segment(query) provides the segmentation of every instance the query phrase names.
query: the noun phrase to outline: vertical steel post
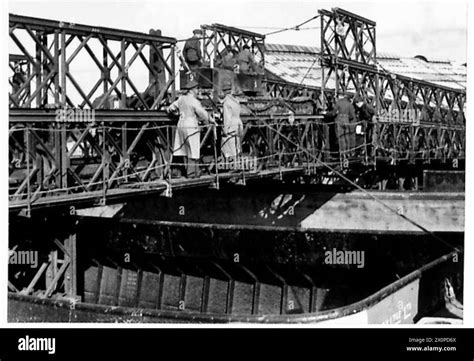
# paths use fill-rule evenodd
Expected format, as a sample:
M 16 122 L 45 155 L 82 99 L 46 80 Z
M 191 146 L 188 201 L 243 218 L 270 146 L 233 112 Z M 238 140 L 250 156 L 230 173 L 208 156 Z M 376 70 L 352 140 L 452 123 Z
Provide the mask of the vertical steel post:
M 315 128 L 314 120 L 311 120 L 309 125 L 310 127 L 310 132 L 309 130 L 311 137 L 311 150 L 312 158 L 311 163 L 312 161 L 312 167 L 309 164 L 310 169 L 310 173 L 316 174 L 316 166 L 317 162 L 316 161 L 317 157 L 316 152 L 316 148 L 315 137 L 318 133 Z M 309 157 L 308 159 L 308 163 L 310 161 Z M 312 171 L 311 173 L 311 167 Z
M 242 170 L 242 185 L 246 185 L 245 166 L 242 164 L 244 164 L 243 151 L 242 147 L 243 139 L 243 135 L 242 137 L 238 136 L 240 137 L 239 142 L 240 140 L 240 152 L 239 156 Z M 255 165 L 256 169 L 258 167 L 257 160 L 258 159 L 255 159 Z M 253 160 L 248 160 L 252 162 L 250 163 L 253 164 Z M 242 134 L 243 132 L 243 127 L 242 129 Z M 254 157 L 256 158 L 258 157 Z M 251 170 L 250 171 L 251 173 Z
M 121 56 L 120 60 L 122 71 L 120 72 L 121 80 L 121 93 L 120 108 L 122 109 L 126 108 L 126 85 L 127 69 L 125 69 L 126 63 L 126 59 L 125 55 L 126 49 L 125 39 L 121 39 Z M 125 166 L 122 171 L 125 176 L 128 172 L 128 166 L 130 161 L 127 154 L 127 133 L 126 122 L 122 126 L 122 162 L 124 162 Z
M 106 151 L 107 153 L 106 146 L 106 136 L 105 125 L 106 124 L 102 123 L 102 167 L 103 165 L 102 174 L 102 198 L 101 205 L 105 205 L 106 203 L 106 192 L 108 177 L 108 161 Z
M 321 102 L 322 110 L 325 111 L 327 110 L 327 105 L 325 95 L 325 89 L 327 80 L 325 73 L 325 63 L 327 59 L 331 59 L 325 57 L 325 40 L 326 32 L 325 28 L 326 24 L 326 18 L 324 14 L 320 12 L 320 23 L 321 27 L 320 34 L 320 50 L 321 72 L 322 81 L 321 86 Z M 323 155 L 323 160 L 328 160 L 331 154 L 330 151 L 331 149 L 329 140 L 330 140 L 329 126 L 323 126 L 324 134 L 328 142 L 325 142 L 324 149 L 326 151 Z
M 122 157 L 121 161 L 124 163 L 123 172 L 124 177 L 123 179 L 126 183 L 128 180 L 128 176 L 127 178 L 129 168 L 130 166 L 130 159 L 128 153 L 127 155 L 128 147 L 128 141 L 127 122 L 122 123 L 121 135 L 121 139 Z
M 60 144 L 59 153 L 58 157 L 60 157 L 60 187 L 66 189 L 68 186 L 67 181 L 69 164 L 68 163 L 67 134 L 67 123 L 63 122 L 60 126 L 61 131 L 60 134 L 61 138 L 59 144 Z M 66 75 L 68 71 L 68 67 L 66 59 L 66 34 L 64 30 L 61 33 L 61 76 L 61 90 L 62 88 L 61 96 L 61 105 L 63 109 L 67 106 L 66 83 Z
M 282 171 L 282 167 L 281 169 L 283 159 L 282 156 L 282 149 L 281 140 L 277 133 L 276 138 L 277 136 L 277 145 L 278 159 L 279 177 L 280 182 L 283 178 Z M 272 139 L 269 139 L 269 143 L 272 143 Z
M 380 94 L 380 89 L 382 80 L 379 74 L 378 69 L 375 75 L 375 95 L 376 99 L 375 110 L 375 116 L 372 129 L 372 146 L 371 150 L 373 159 L 374 169 L 376 169 L 377 163 L 377 151 L 379 139 L 380 129 L 379 117 L 381 113 Z
M 103 94 L 107 94 L 108 90 L 108 83 L 110 75 L 110 71 L 108 69 L 108 54 L 105 46 L 103 47 L 102 56 L 102 64 L 104 71 L 104 73 L 102 73 L 103 85 Z M 106 45 L 108 44 L 107 39 L 104 39 Z
M 214 153 L 215 161 L 215 178 L 216 178 L 215 182 L 215 186 L 218 191 L 220 187 L 219 181 L 218 162 L 217 143 L 217 126 L 213 124 L 210 126 L 214 129 L 212 129 L 213 133 Z M 198 163 L 198 168 L 199 166 L 199 161 Z
M 320 32 L 320 52 L 321 74 L 321 107 L 323 111 L 326 110 L 325 91 L 325 83 L 326 85 L 325 75 L 324 70 L 325 72 L 324 65 L 325 62 L 324 59 L 324 17 L 322 13 L 320 13 L 320 27 L 321 25 Z
M 210 53 L 209 55 L 214 63 L 218 55 L 218 47 L 217 49 L 218 44 L 217 35 L 217 31 L 214 30 L 213 35 L 212 34 L 214 43 L 213 52 L 212 56 Z
M 69 254 L 68 256 L 69 260 L 69 265 L 66 271 L 65 276 L 65 291 L 68 295 L 73 297 L 77 295 L 77 241 L 76 234 L 72 232 L 65 240 L 65 247 Z
M 30 138 L 29 140 L 30 132 L 30 127 L 28 123 L 25 128 L 26 147 L 27 177 L 27 218 L 31 217 L 31 188 L 30 183 L 31 179 L 30 168 Z
M 59 43 L 60 39 L 59 38 L 59 30 L 55 30 L 54 35 L 54 57 L 55 61 L 54 68 L 55 73 L 54 80 L 54 98 L 55 104 L 56 106 L 60 105 L 60 79 L 60 75 L 63 70 L 60 66 L 60 53 L 64 52 L 65 50 L 61 45 L 61 49 L 60 50 Z M 62 36 L 61 39 L 62 41 Z
M 58 273 L 58 254 L 57 250 L 52 250 L 49 254 L 49 264 L 46 270 L 46 289 L 50 290 L 49 289 L 53 290 L 57 287 L 54 285 L 54 281 Z
M 174 81 L 172 81 L 171 86 L 171 101 L 174 101 L 176 98 L 176 58 L 175 60 L 176 52 L 175 45 L 171 45 L 170 49 L 171 55 L 170 53 L 171 69 L 172 73 L 169 74 L 170 77 L 175 77 Z
M 374 24 L 372 28 L 373 30 L 373 36 L 374 41 L 373 43 L 374 53 L 373 57 L 374 55 L 374 63 L 376 63 L 377 56 L 376 41 L 376 27 Z
M 126 108 L 126 79 L 127 75 L 126 62 L 126 47 L 125 40 L 126 39 L 122 38 L 120 43 L 121 49 L 121 53 L 120 51 L 121 56 L 120 58 L 121 70 L 119 73 L 121 85 L 121 95 L 120 106 L 121 110 Z
M 48 83 L 45 83 L 42 89 L 41 100 L 42 105 L 48 104 L 48 91 L 49 87 Z M 43 60 L 42 69 L 45 70 L 48 68 L 50 73 L 55 71 L 54 70 L 54 66 L 52 70 L 48 65 L 48 56 L 44 53 L 42 49 L 41 48 Z M 42 44 L 45 49 L 48 49 L 48 40 L 47 35 L 41 35 L 39 38 L 40 43 Z M 46 79 L 49 74 L 45 74 L 44 78 Z
M 39 108 L 41 107 L 42 91 L 38 89 L 40 89 L 43 76 L 42 67 L 42 56 L 41 49 L 38 43 L 35 46 L 36 53 L 35 58 L 36 64 L 35 68 L 36 78 L 36 87 L 35 91 L 37 92 L 36 97 L 36 107 Z M 39 31 L 37 31 L 35 36 L 39 37 Z

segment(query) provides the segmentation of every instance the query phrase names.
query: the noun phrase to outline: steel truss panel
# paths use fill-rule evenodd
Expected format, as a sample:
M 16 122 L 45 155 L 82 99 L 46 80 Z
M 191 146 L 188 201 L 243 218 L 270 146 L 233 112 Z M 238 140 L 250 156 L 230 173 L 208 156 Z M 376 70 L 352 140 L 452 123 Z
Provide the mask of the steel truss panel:
M 321 10 L 319 12 L 321 19 L 321 53 L 323 57 L 333 57 L 337 59 L 352 60 L 364 64 L 375 66 L 376 62 L 376 23 L 372 21 L 359 16 L 339 8 L 334 8 L 332 12 Z
M 62 108 L 96 109 L 125 108 L 152 110 L 159 109 L 166 98 L 175 98 L 175 74 L 174 63 L 176 39 L 167 37 L 130 31 L 82 25 L 15 15 L 10 14 L 9 20 L 11 45 L 26 59 L 31 71 L 25 74 L 23 83 L 18 87 L 13 87 L 9 93 L 10 108 Z M 149 72 L 149 79 L 141 77 Z
M 25 111 L 17 111 L 17 119 L 12 117 L 9 134 L 10 158 L 10 204 L 13 208 L 17 202 L 33 205 L 39 200 L 50 199 L 52 203 L 59 196 L 69 196 L 72 201 L 86 193 L 100 194 L 104 202 L 110 191 L 137 186 L 145 187 L 158 181 L 169 181 L 171 165 L 177 160 L 171 157 L 176 124 L 167 118 L 155 116 L 138 122 L 135 115 L 124 111 L 98 111 L 101 120 L 89 123 L 57 122 L 48 111 L 41 117 L 38 113 L 25 116 Z M 321 116 L 287 118 L 287 115 L 275 116 L 244 116 L 242 148 L 247 159 L 255 159 L 254 172 L 276 169 L 315 168 L 316 159 L 324 159 L 326 125 L 321 122 Z M 212 127 L 203 126 L 201 130 L 201 152 L 203 156 L 203 167 L 213 167 L 220 158 L 220 148 L 214 139 Z M 311 149 L 313 156 L 309 157 L 301 148 Z M 221 139 L 219 126 L 217 142 Z
M 264 35 L 218 24 L 213 24 L 211 25 L 202 25 L 201 27 L 204 33 L 203 59 L 204 63 L 212 64 L 217 60 L 224 50 L 226 46 L 230 46 L 237 51 L 241 51 L 244 45 L 248 45 L 256 58 L 264 64 L 265 54 L 265 37 Z
M 376 61 L 375 22 L 337 8 L 332 11 L 320 10 L 321 24 L 321 63 L 323 78 L 321 89 L 323 95 L 327 91 L 328 83 L 335 84 L 333 91 L 361 96 L 366 102 L 374 107 L 376 112 L 376 123 L 373 142 L 373 156 L 391 156 L 394 160 L 403 159 L 456 159 L 465 157 L 465 111 L 466 93 L 460 90 L 386 72 Z M 322 96 L 321 100 L 327 102 L 328 97 Z

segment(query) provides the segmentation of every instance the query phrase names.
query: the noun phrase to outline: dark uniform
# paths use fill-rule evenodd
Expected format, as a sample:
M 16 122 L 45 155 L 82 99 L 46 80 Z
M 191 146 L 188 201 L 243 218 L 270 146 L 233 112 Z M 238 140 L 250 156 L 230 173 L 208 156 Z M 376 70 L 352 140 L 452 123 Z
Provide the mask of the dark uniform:
M 356 97 L 354 100 L 356 115 L 359 122 L 362 122 L 362 127 L 365 131 L 365 142 L 367 145 L 367 155 L 370 155 L 372 153 L 373 133 L 373 129 L 374 125 L 373 122 L 373 118 L 375 114 L 375 109 L 371 105 L 364 102 L 362 98 Z
M 248 46 L 244 46 L 243 50 L 238 54 L 238 57 L 239 71 L 244 74 L 247 74 L 251 72 L 256 72 L 256 65 L 255 61 L 254 56 L 251 52 L 249 47 Z
M 335 116 L 336 128 L 336 134 L 339 140 L 339 150 L 342 156 L 347 156 L 349 151 L 353 148 L 355 141 L 355 129 L 354 125 L 355 117 L 355 113 L 354 108 L 347 96 L 345 96 L 337 100 L 331 113 Z
M 202 31 L 198 29 L 193 31 L 194 36 L 187 40 L 183 49 L 183 55 L 190 70 L 194 70 L 198 68 L 202 65 L 202 57 L 200 39 L 202 35 Z
M 235 67 L 237 64 L 237 60 L 236 53 L 231 46 L 227 46 L 223 51 L 220 56 L 216 63 L 216 68 L 219 68 L 218 72 L 217 83 L 217 92 L 220 97 L 223 93 L 223 85 L 228 83 L 232 84 L 232 93 L 239 93 L 238 89 L 239 89 L 236 75 L 235 71 Z
M 21 68 L 17 68 L 19 69 L 15 69 L 15 72 L 12 79 L 13 87 L 12 94 L 14 94 L 18 92 L 18 91 L 25 82 L 26 80 L 26 75 Z
M 237 63 L 232 47 L 228 46 L 223 50 L 223 51 L 220 56 L 217 60 L 215 65 L 217 67 L 233 71 L 236 64 Z

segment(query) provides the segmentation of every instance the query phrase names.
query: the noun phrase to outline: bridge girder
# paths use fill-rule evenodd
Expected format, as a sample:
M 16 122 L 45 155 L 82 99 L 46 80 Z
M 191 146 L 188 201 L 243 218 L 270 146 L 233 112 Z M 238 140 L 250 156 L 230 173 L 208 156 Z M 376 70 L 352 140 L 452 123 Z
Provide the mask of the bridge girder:
M 174 57 L 176 39 L 172 38 L 129 31 L 62 22 L 10 14 L 9 31 L 12 44 L 31 66 L 31 71 L 25 75 L 25 81 L 17 88 L 12 89 L 9 93 L 10 108 L 56 108 L 60 107 L 102 109 L 123 108 L 159 109 L 165 97 L 175 98 L 175 80 Z M 150 80 L 140 78 L 140 73 L 150 73 Z M 86 76 L 80 72 L 86 68 L 88 72 Z M 116 99 L 116 105 L 112 104 L 112 99 Z

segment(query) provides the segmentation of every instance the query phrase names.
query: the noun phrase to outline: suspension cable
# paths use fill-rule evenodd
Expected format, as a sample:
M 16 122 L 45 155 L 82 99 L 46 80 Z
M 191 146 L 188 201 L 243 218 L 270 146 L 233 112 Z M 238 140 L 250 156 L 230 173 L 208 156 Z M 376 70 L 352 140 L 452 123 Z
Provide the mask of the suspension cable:
M 318 18 L 320 16 L 318 15 L 317 15 L 299 24 L 292 27 L 282 29 L 271 32 L 264 34 L 265 36 L 274 35 L 283 32 L 291 30 L 300 30 L 300 27 Z

